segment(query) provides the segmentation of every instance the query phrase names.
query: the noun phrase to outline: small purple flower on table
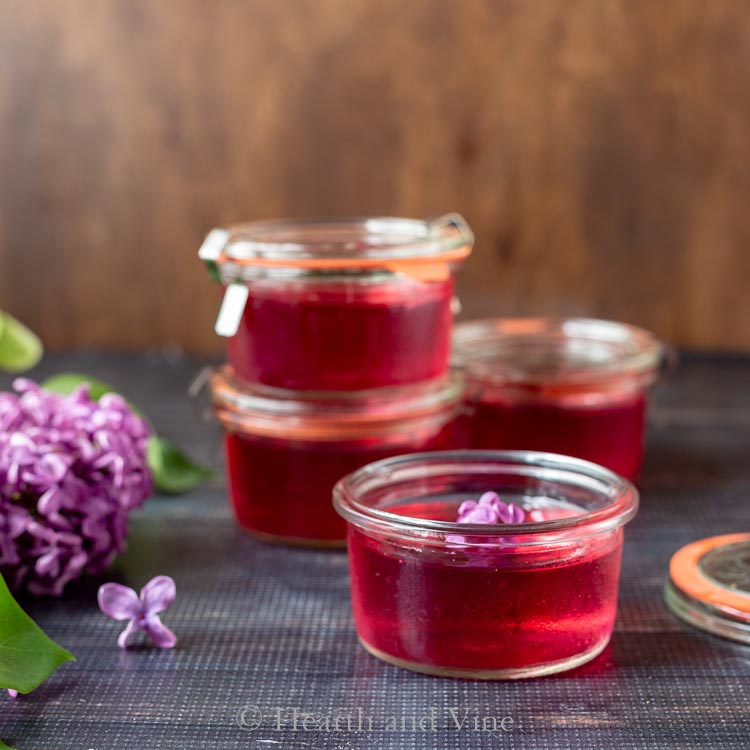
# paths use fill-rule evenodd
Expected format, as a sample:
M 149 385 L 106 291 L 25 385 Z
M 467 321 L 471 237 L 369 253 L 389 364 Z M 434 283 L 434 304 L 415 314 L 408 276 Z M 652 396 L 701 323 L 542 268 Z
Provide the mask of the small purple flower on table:
M 172 648 L 177 642 L 176 635 L 161 622 L 159 614 L 167 609 L 176 597 L 176 586 L 174 580 L 167 576 L 156 576 L 141 589 L 140 596 L 132 588 L 116 583 L 108 583 L 101 586 L 98 593 L 99 607 L 104 614 L 116 620 L 131 620 L 120 635 L 118 641 L 119 648 L 127 648 L 129 636 L 135 632 L 143 630 L 157 648 Z

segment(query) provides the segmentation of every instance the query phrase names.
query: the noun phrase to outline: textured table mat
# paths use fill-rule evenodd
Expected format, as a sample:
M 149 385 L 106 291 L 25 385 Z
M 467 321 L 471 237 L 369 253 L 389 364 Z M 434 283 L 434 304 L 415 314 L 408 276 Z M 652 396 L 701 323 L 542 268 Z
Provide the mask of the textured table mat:
M 184 393 L 201 363 L 166 355 L 85 354 L 49 356 L 35 376 L 66 370 L 87 372 L 112 383 L 146 411 L 163 434 L 219 468 L 218 481 L 185 497 L 154 499 L 134 517 L 129 551 L 103 579 L 81 583 L 61 601 L 22 601 L 46 631 L 78 656 L 31 696 L 2 701 L 0 736 L 20 750 L 102 750 L 280 748 L 287 750 L 319 748 L 553 748 L 558 749 L 750 748 L 750 649 L 682 626 L 663 606 L 661 593 L 669 558 L 679 546 L 703 536 L 750 529 L 750 357 L 688 355 L 669 380 L 658 387 L 652 408 L 641 512 L 627 528 L 618 622 L 610 647 L 591 664 L 565 675 L 525 682 L 491 683 L 436 679 L 399 670 L 368 656 L 357 644 L 349 608 L 345 554 L 291 550 L 259 543 L 235 528 L 227 505 L 217 431 L 199 421 Z M 114 644 L 120 625 L 100 615 L 94 597 L 100 580 L 118 580 L 138 588 L 155 574 L 169 574 L 177 581 L 178 597 L 164 620 L 179 636 L 179 647 L 167 653 L 144 648 L 121 652 Z

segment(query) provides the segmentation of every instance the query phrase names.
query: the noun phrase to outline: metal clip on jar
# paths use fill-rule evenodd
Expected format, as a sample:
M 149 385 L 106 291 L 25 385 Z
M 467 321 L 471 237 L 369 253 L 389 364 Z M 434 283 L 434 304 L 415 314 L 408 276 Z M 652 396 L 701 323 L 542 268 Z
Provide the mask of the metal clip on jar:
M 229 337 L 228 354 L 237 377 L 245 381 L 294 390 L 358 390 L 420 382 L 444 375 L 449 363 L 454 269 L 469 255 L 475 238 L 465 221 L 456 213 L 428 221 L 386 218 L 252 222 L 210 232 L 198 253 L 226 290 L 216 327 L 218 334 Z
M 457 417 L 463 397 L 462 378 L 455 372 L 426 384 L 348 393 L 307 393 L 276 390 L 238 382 L 228 366 L 214 372 L 209 383 L 214 412 L 224 430 L 230 494 L 238 524 L 257 535 L 280 542 L 313 546 L 341 546 L 345 538 L 345 524 L 331 505 L 332 488 L 339 478 L 372 461 L 397 454 L 464 447 L 461 422 Z
M 649 331 L 621 323 L 588 319 L 533 318 L 484 320 L 457 325 L 454 336 L 456 364 L 463 367 L 467 383 L 470 447 L 480 449 L 518 449 L 544 451 L 573 456 L 595 462 L 630 479 L 637 478 L 643 458 L 646 395 L 649 385 L 653 383 L 664 360 L 665 348 Z

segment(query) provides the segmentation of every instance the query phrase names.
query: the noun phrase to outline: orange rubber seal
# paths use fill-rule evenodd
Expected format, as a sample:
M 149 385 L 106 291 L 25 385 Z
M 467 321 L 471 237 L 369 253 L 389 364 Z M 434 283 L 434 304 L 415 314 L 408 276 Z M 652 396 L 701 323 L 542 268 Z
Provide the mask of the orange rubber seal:
M 399 268 L 403 266 L 438 264 L 457 262 L 466 258 L 471 252 L 471 246 L 465 245 L 460 247 L 429 255 L 393 260 L 371 257 L 349 258 L 238 258 L 229 256 L 222 250 L 217 259 L 218 263 L 225 262 L 240 266 L 266 267 L 271 268 L 284 268 L 288 267 L 304 269 L 338 269 L 355 267 L 360 268 Z
M 740 542 L 750 541 L 750 533 L 736 533 L 712 537 L 694 542 L 678 550 L 671 559 L 669 569 L 671 580 L 681 591 L 696 600 L 723 610 L 729 610 L 744 615 L 750 614 L 750 594 L 735 592 L 710 580 L 701 572 L 699 562 L 708 553 L 717 548 Z
M 451 266 L 464 260 L 471 252 L 475 236 L 463 217 L 453 212 L 439 217 L 425 220 L 402 219 L 391 217 L 366 217 L 350 219 L 309 219 L 251 222 L 215 229 L 208 233 L 199 251 L 199 255 L 215 279 L 224 282 L 239 281 L 254 269 L 316 271 L 383 269 L 420 280 L 436 281 L 448 278 L 452 270 Z M 361 245 L 362 237 L 380 237 L 380 243 Z M 331 231 L 332 240 L 326 239 Z
M 451 371 L 445 376 L 425 383 L 351 392 L 296 392 L 253 386 L 236 381 L 230 368 L 225 366 L 214 371 L 208 379 L 214 415 L 226 430 L 251 435 L 259 435 L 287 440 L 332 441 L 367 439 L 389 435 L 407 437 L 413 432 L 427 426 L 447 423 L 459 413 L 463 395 L 463 380 L 459 372 Z
M 268 268 L 294 268 L 304 270 L 335 270 L 355 267 L 362 269 L 380 268 L 423 281 L 440 281 L 450 277 L 450 264 L 462 261 L 471 253 L 471 246 L 463 246 L 432 255 L 390 261 L 378 258 L 311 258 L 288 259 L 256 258 L 240 259 L 228 256 L 223 252 L 219 253 L 217 264 L 227 263 L 241 267 Z

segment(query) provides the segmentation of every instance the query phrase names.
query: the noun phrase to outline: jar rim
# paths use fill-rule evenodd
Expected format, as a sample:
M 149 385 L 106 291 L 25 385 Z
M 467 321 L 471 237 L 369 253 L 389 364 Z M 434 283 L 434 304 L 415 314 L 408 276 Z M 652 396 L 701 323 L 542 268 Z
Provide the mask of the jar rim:
M 450 418 L 459 411 L 464 391 L 463 375 L 453 368 L 444 376 L 427 382 L 354 391 L 296 391 L 249 383 L 239 380 L 229 364 L 213 369 L 209 377 L 209 392 L 215 414 L 224 427 L 235 431 L 272 436 L 311 439 L 341 439 L 402 431 L 416 421 Z
M 668 349 L 651 331 L 625 323 L 582 317 L 535 317 L 531 318 L 498 318 L 469 321 L 456 325 L 453 336 L 453 348 L 455 364 L 464 368 L 469 378 L 495 384 L 524 384 L 535 385 L 558 384 L 574 386 L 605 382 L 625 377 L 645 377 L 647 381 L 653 378 L 666 359 Z
M 210 232 L 198 253 L 213 272 L 223 268 L 235 277 L 241 276 L 242 268 L 329 270 L 339 269 L 386 268 L 396 266 L 455 263 L 467 257 L 473 247 L 474 235 L 466 221 L 456 212 L 433 219 L 412 219 L 393 217 L 309 218 L 253 221 L 231 225 L 225 229 L 215 229 Z
M 531 451 L 475 450 L 425 452 L 387 458 L 367 465 L 341 479 L 334 488 L 334 508 L 350 523 L 361 528 L 395 532 L 408 536 L 436 535 L 443 541 L 450 535 L 476 538 L 486 545 L 488 538 L 496 539 L 513 536 L 514 545 L 546 544 L 557 538 L 575 539 L 616 529 L 628 522 L 636 514 L 639 503 L 639 492 L 631 482 L 606 468 L 585 460 L 557 454 Z M 405 483 L 410 479 L 440 475 L 441 468 L 456 473 L 463 468 L 468 472 L 491 474 L 493 468 L 521 476 L 535 476 L 547 482 L 571 480 L 575 477 L 594 488 L 601 487 L 613 500 L 602 508 L 555 520 L 524 522 L 512 524 L 474 524 L 426 519 L 401 515 L 367 505 L 357 498 L 366 484 L 387 483 Z

